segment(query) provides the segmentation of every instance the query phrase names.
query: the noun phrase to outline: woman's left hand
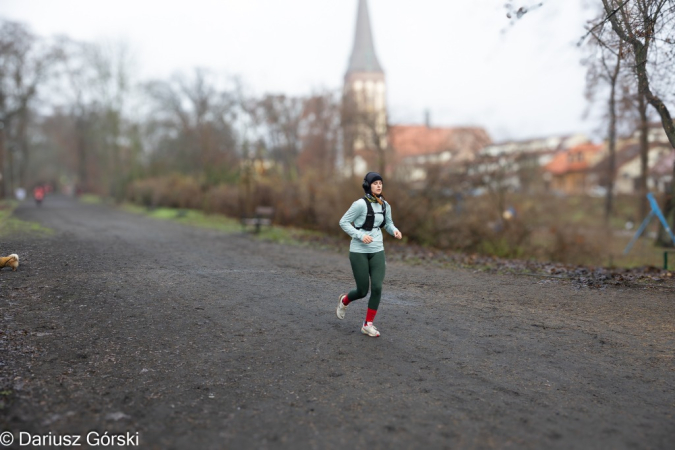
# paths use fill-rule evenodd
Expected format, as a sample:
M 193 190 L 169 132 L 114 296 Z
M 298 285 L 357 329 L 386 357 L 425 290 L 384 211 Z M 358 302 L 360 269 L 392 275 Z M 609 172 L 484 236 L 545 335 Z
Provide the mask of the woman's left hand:
M 398 230 L 397 229 L 394 233 L 394 237 L 397 239 L 401 239 L 402 237 L 402 235 L 400 231 Z

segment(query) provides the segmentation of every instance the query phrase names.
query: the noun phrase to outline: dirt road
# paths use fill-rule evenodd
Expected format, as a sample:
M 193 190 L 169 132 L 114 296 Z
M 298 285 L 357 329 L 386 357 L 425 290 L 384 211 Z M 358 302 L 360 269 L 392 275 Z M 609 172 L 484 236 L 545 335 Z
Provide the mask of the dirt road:
M 19 448 L 19 435 L 83 436 L 93 430 L 100 434 L 137 433 L 140 449 L 336 448 L 500 448 L 667 449 L 675 442 L 675 292 L 666 290 L 630 288 L 587 289 L 559 280 L 497 275 L 389 262 L 377 324 L 383 336 L 374 340 L 359 333 L 367 302 L 352 303 L 343 322 L 334 316 L 338 295 L 353 287 L 346 237 L 343 253 L 261 242 L 239 234 L 227 234 L 141 217 L 103 206 L 87 205 L 52 196 L 39 208 L 26 202 L 15 215 L 55 229 L 54 237 L 13 236 L 0 243 L 1 254 L 18 253 L 22 263 L 17 273 L 5 268 L 0 274 L 0 428 L 16 437 L 12 448 Z M 404 217 L 396 222 L 405 233 Z

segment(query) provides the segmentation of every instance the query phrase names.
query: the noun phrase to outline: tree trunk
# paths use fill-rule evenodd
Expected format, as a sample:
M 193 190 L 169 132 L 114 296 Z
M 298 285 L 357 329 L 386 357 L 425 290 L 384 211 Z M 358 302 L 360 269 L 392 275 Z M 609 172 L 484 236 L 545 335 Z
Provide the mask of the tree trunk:
M 7 171 L 6 169 L 7 175 L 6 192 L 7 198 L 11 197 L 12 193 L 14 192 L 15 178 L 14 157 L 14 153 L 13 149 L 15 144 L 13 144 L 7 153 Z
M 28 135 L 29 119 L 29 112 L 27 108 L 22 111 L 22 112 L 19 118 L 19 133 L 16 140 L 20 143 L 20 158 L 18 164 L 18 169 L 16 175 L 16 181 L 15 185 L 19 187 L 24 187 L 24 183 L 26 179 L 27 170 L 30 157 L 30 148 Z
M 615 98 L 616 90 L 616 83 L 620 69 L 621 58 L 619 53 L 614 70 L 610 77 L 611 89 L 609 103 L 609 111 L 610 117 L 608 135 L 609 155 L 608 180 L 605 207 L 605 222 L 608 226 L 613 208 L 613 199 L 614 181 L 616 169 L 616 107 L 616 102 Z
M 639 97 L 640 129 L 640 160 L 641 164 L 640 179 L 640 184 L 638 189 L 640 200 L 640 204 L 639 208 L 640 213 L 639 220 L 643 220 L 648 213 L 648 202 L 646 197 L 647 191 L 648 163 L 649 141 L 649 128 L 647 114 L 647 103 L 644 95 L 638 93 Z
M 86 124 L 82 118 L 78 118 L 76 122 L 77 136 L 78 173 L 78 188 L 82 190 L 88 189 L 87 162 L 86 137 Z
M 4 187 L 6 174 L 5 173 L 5 166 L 4 162 L 5 156 L 5 131 L 3 126 L 4 122 L 0 121 L 0 199 L 3 199 L 5 196 L 5 189 Z
M 675 148 L 675 125 L 668 109 L 661 99 L 650 91 L 646 65 L 647 59 L 647 51 L 648 47 L 637 41 L 633 44 L 636 57 L 636 69 L 638 80 L 639 92 L 645 95 L 648 102 L 656 109 L 660 116 L 664 130 L 672 147 Z M 671 228 L 675 228 L 675 214 L 672 214 L 675 206 L 673 201 L 667 201 L 663 212 L 666 220 L 672 216 Z M 673 165 L 673 182 L 671 182 L 669 198 L 675 197 L 675 162 Z
M 669 234 L 665 230 L 665 229 L 659 221 L 658 233 L 657 234 L 656 245 L 663 247 L 672 247 L 674 244 Z M 663 211 L 666 222 L 669 218 L 668 211 L 673 211 L 675 207 L 673 200 L 673 196 L 669 193 L 666 193 Z

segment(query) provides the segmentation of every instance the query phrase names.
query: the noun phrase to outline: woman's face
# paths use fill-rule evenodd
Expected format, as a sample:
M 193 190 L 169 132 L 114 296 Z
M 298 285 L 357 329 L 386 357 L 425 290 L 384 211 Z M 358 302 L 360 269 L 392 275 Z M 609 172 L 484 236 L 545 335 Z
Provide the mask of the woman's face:
M 383 188 L 383 184 L 381 180 L 375 180 L 371 185 L 371 192 L 375 195 L 380 195 L 382 192 Z

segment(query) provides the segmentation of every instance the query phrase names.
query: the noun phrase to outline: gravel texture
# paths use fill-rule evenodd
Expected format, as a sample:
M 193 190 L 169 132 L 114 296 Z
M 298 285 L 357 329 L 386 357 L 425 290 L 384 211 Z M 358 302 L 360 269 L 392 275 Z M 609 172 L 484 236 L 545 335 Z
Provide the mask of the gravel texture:
M 338 296 L 353 287 L 346 237 L 342 253 L 306 246 L 286 246 L 134 215 L 101 205 L 86 205 L 54 195 L 40 207 L 25 202 L 15 212 L 20 219 L 36 221 L 56 231 L 51 238 L 19 233 L 1 241 L 1 254 L 19 253 L 21 265 L 16 273 L 5 267 L 0 273 L 0 432 L 65 435 L 137 433 L 143 449 L 358 448 L 671 449 L 675 438 L 675 290 L 605 285 L 601 289 L 564 279 L 506 275 L 389 260 L 377 325 L 383 335 L 375 340 L 359 333 L 367 300 L 352 303 L 343 322 L 334 315 Z M 396 221 L 405 234 L 405 219 Z

